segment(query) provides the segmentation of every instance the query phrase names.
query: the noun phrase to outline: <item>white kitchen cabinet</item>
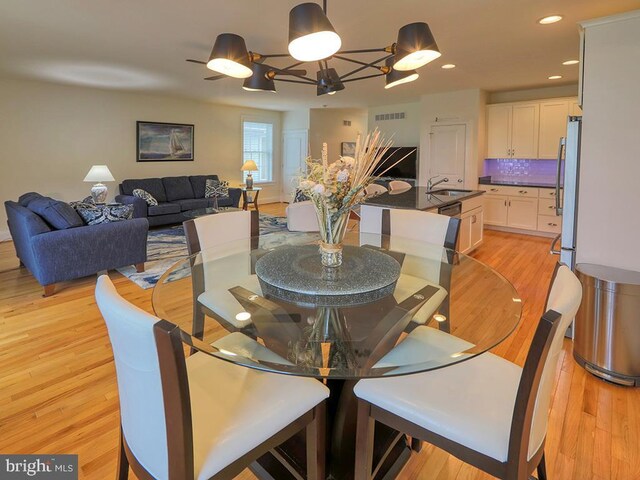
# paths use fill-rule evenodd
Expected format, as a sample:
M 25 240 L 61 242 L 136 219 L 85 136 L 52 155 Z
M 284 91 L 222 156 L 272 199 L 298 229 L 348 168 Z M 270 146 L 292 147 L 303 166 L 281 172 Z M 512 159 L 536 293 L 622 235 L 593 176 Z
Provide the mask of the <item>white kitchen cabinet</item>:
M 522 197 L 508 197 L 507 222 L 507 226 L 515 228 L 530 230 L 537 230 L 538 210 L 538 198 Z
M 507 226 L 508 197 L 496 195 L 484 195 L 484 196 L 485 203 L 484 204 L 484 222 L 491 225 L 502 226 Z
M 513 104 L 511 135 L 511 157 L 516 158 L 538 158 L 539 115 L 540 109 L 539 104 L 535 103 L 531 104 Z
M 546 101 L 540 104 L 540 121 L 538 147 L 538 158 L 545 159 L 553 159 L 557 158 L 558 148 L 560 139 L 566 136 L 567 120 L 569 113 L 569 102 L 565 100 Z
M 582 114 L 582 110 L 577 100 L 571 100 L 569 103 L 569 115 L 574 116 L 581 116 Z
M 467 253 L 478 247 L 483 242 L 483 207 L 479 207 L 462 214 L 460 228 L 458 248 L 458 251 L 462 253 Z
M 511 135 L 512 113 L 512 104 L 487 105 L 487 136 L 488 158 L 509 158 L 511 155 Z

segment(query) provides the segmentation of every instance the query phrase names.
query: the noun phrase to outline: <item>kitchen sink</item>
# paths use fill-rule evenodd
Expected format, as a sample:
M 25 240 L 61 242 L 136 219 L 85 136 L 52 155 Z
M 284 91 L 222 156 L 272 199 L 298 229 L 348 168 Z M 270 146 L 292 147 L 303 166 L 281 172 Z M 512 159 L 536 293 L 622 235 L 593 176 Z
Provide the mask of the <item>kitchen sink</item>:
M 427 193 L 427 194 L 439 196 L 459 196 L 466 195 L 472 192 L 470 191 L 472 190 L 457 190 L 447 189 L 444 189 L 440 190 L 435 190 Z

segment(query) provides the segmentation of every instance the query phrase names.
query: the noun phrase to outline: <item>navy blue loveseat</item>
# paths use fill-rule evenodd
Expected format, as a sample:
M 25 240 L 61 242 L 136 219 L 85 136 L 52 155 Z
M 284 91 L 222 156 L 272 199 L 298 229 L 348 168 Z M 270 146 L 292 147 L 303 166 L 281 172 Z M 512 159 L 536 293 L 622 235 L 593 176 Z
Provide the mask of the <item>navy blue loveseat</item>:
M 214 206 L 216 201 L 212 198 L 205 198 L 205 187 L 207 179 L 218 180 L 218 175 L 198 175 L 194 176 L 187 176 L 139 179 L 126 179 L 119 186 L 120 195 L 115 196 L 116 202 L 134 205 L 134 218 L 147 218 L 150 226 L 180 223 L 190 218 L 184 215 L 188 211 Z M 218 198 L 218 207 L 238 207 L 242 189 L 236 188 L 229 188 L 229 198 Z M 150 206 L 142 199 L 132 195 L 134 189 L 142 189 L 151 194 L 157 200 L 158 205 Z
M 8 224 L 18 258 L 44 288 L 44 295 L 48 296 L 54 293 L 56 283 L 95 274 L 100 271 L 113 269 L 134 264 L 139 271 L 143 271 L 147 256 L 147 243 L 148 223 L 146 219 L 133 219 L 95 225 L 83 225 L 80 218 L 78 224 L 57 229 L 50 223 L 29 208 L 29 200 L 35 197 L 46 198 L 35 194 L 28 194 L 20 198 L 21 203 L 10 201 L 5 202 Z

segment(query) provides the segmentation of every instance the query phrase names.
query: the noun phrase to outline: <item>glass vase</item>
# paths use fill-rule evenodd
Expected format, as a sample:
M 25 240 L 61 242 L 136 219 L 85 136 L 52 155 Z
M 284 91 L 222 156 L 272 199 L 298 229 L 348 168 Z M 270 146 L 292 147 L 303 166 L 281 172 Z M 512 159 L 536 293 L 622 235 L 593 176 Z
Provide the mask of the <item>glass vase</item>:
M 341 266 L 343 259 L 343 246 L 342 244 L 349 218 L 349 212 L 331 215 L 324 212 L 317 212 L 319 221 L 321 242 L 319 250 L 321 257 L 321 262 L 324 267 L 335 268 Z

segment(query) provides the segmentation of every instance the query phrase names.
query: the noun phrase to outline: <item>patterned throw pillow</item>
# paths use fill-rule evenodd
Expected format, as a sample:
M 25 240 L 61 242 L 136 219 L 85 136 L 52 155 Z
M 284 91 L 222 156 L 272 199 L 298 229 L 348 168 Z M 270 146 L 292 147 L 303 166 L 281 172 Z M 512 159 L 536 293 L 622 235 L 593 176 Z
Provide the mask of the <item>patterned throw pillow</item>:
M 295 195 L 293 201 L 293 203 L 303 202 L 304 201 L 308 201 L 309 199 L 309 197 L 303 193 L 300 189 L 296 189 Z
M 119 205 L 99 205 L 77 202 L 74 207 L 87 225 L 94 225 L 132 219 L 133 215 L 133 205 L 129 204 Z
M 205 185 L 205 198 L 214 198 L 212 197 L 221 198 L 229 198 L 229 185 L 227 181 L 220 181 L 211 179 L 207 179 Z
M 149 193 L 146 191 L 142 189 L 135 189 L 132 191 L 132 195 L 141 198 L 146 201 L 146 203 L 150 206 L 157 206 L 158 204 L 157 200 Z

